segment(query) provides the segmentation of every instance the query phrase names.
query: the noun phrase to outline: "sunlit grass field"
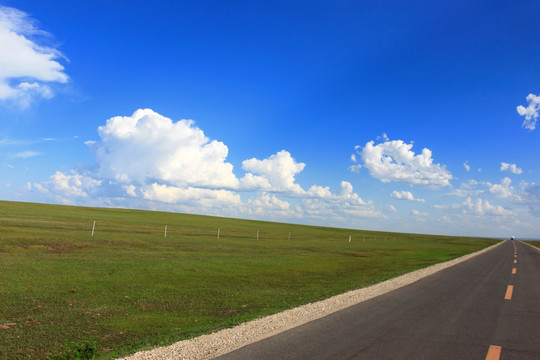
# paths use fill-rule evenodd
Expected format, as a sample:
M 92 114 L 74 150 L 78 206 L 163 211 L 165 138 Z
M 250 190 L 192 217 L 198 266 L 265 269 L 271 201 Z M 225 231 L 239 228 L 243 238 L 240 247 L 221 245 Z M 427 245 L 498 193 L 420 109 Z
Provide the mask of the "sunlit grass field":
M 157 345 L 163 345 L 235 325 L 252 319 L 382 281 L 410 271 L 454 258 L 494 244 L 497 240 L 378 232 L 307 226 L 171 213 L 7 202 L 0 202 L 0 359 L 75 359 L 78 350 L 90 349 L 87 353 L 98 358 L 113 358 Z

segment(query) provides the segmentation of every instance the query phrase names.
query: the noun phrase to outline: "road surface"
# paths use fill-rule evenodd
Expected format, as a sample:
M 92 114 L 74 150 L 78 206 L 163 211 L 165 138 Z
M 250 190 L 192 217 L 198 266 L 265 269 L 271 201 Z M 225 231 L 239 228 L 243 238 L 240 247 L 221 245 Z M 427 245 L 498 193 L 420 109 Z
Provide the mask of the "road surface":
M 518 241 L 505 241 L 504 243 L 481 255 L 427 277 L 415 283 L 317 320 L 221 356 L 218 360 L 277 359 L 502 359 L 540 359 L 540 251 Z

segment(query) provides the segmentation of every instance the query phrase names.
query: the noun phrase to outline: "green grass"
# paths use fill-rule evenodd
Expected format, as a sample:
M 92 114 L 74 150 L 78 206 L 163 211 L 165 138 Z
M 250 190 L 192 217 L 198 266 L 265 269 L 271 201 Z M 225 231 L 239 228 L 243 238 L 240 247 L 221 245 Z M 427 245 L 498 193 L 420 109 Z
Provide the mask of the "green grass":
M 540 248 L 540 241 L 523 241 L 526 243 L 530 245 L 534 246 L 538 248 Z
M 89 208 L 9 202 L 0 202 L 0 359 L 69 359 L 89 349 L 99 358 L 113 358 L 157 345 L 163 345 L 235 325 L 252 319 L 382 281 L 410 271 L 454 258 L 494 244 L 496 240 L 425 235 L 403 234 L 329 228 L 169 213 L 114 209 Z M 91 237 L 92 223 L 96 221 L 95 234 Z M 168 231 L 164 238 L 165 224 Z

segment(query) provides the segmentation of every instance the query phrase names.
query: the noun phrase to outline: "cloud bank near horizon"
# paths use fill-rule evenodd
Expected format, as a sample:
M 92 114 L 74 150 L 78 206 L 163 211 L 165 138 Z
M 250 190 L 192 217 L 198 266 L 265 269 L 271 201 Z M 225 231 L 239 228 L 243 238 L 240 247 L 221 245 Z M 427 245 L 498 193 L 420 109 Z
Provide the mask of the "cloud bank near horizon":
M 235 216 L 255 216 L 264 214 L 274 218 L 311 218 L 342 219 L 346 216 L 371 217 L 381 215 L 371 202 L 365 201 L 356 193 L 349 182 L 342 181 L 337 192 L 332 192 L 330 188 L 314 184 L 306 190 L 296 182 L 295 176 L 305 169 L 306 164 L 296 161 L 288 151 L 282 150 L 264 159 L 253 158 L 242 161 L 243 177 L 237 177 L 232 164 L 227 161 L 228 147 L 222 142 L 209 139 L 193 121 L 184 119 L 175 122 L 150 109 L 139 109 L 130 116 L 116 116 L 107 120 L 105 125 L 98 127 L 99 140 L 86 142 L 97 163 L 83 169 L 55 172 L 45 184 L 34 184 L 35 189 L 50 196 L 63 203 L 71 203 L 92 198 L 104 199 L 112 204 L 132 201 L 145 202 L 149 205 L 159 203 L 184 211 Z
M 85 142 L 96 161 L 71 170 L 57 170 L 46 182 L 28 184 L 28 190 L 38 192 L 59 203 L 117 207 L 139 208 L 280 221 L 296 221 L 304 223 L 351 226 L 365 226 L 375 222 L 396 221 L 406 224 L 412 220 L 422 223 L 439 222 L 443 225 L 483 218 L 487 222 L 517 219 L 516 211 L 492 202 L 500 199 L 529 207 L 531 215 L 540 216 L 536 184 L 520 183 L 519 190 L 511 185 L 512 180 L 506 176 L 499 184 L 472 180 L 462 183 L 460 188 L 447 193 L 446 197 L 466 197 L 465 201 L 443 204 L 417 197 L 410 191 L 392 191 L 390 197 L 396 206 L 382 203 L 377 205 L 371 200 L 364 200 L 354 189 L 350 181 L 342 180 L 333 191 L 329 186 L 314 184 L 305 187 L 296 181 L 297 177 L 308 165 L 295 159 L 291 153 L 283 149 L 262 159 L 249 158 L 241 162 L 242 175 L 238 176 L 233 165 L 227 158 L 229 149 L 222 141 L 208 138 L 194 121 L 185 119 L 174 121 L 150 109 L 139 109 L 129 116 L 113 116 L 97 129 L 98 139 Z M 423 149 L 420 154 L 413 153 L 411 144 L 382 137 L 378 137 L 379 144 L 369 140 L 363 148 L 358 146 L 351 158 L 357 171 L 365 167 L 372 177 L 384 183 L 402 182 L 412 187 L 420 186 L 428 191 L 437 191 L 451 185 L 452 175 L 444 165 L 435 163 L 429 149 Z M 501 170 L 517 175 L 520 169 L 515 164 L 501 163 Z M 413 205 L 423 209 L 409 209 Z

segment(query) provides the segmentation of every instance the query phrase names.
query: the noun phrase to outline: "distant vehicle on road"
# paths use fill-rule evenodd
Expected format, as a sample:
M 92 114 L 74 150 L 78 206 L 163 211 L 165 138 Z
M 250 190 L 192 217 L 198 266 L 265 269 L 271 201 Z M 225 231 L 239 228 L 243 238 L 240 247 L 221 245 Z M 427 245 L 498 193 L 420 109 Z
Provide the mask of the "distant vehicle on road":
M 515 236 L 511 236 L 510 240 L 515 240 Z

